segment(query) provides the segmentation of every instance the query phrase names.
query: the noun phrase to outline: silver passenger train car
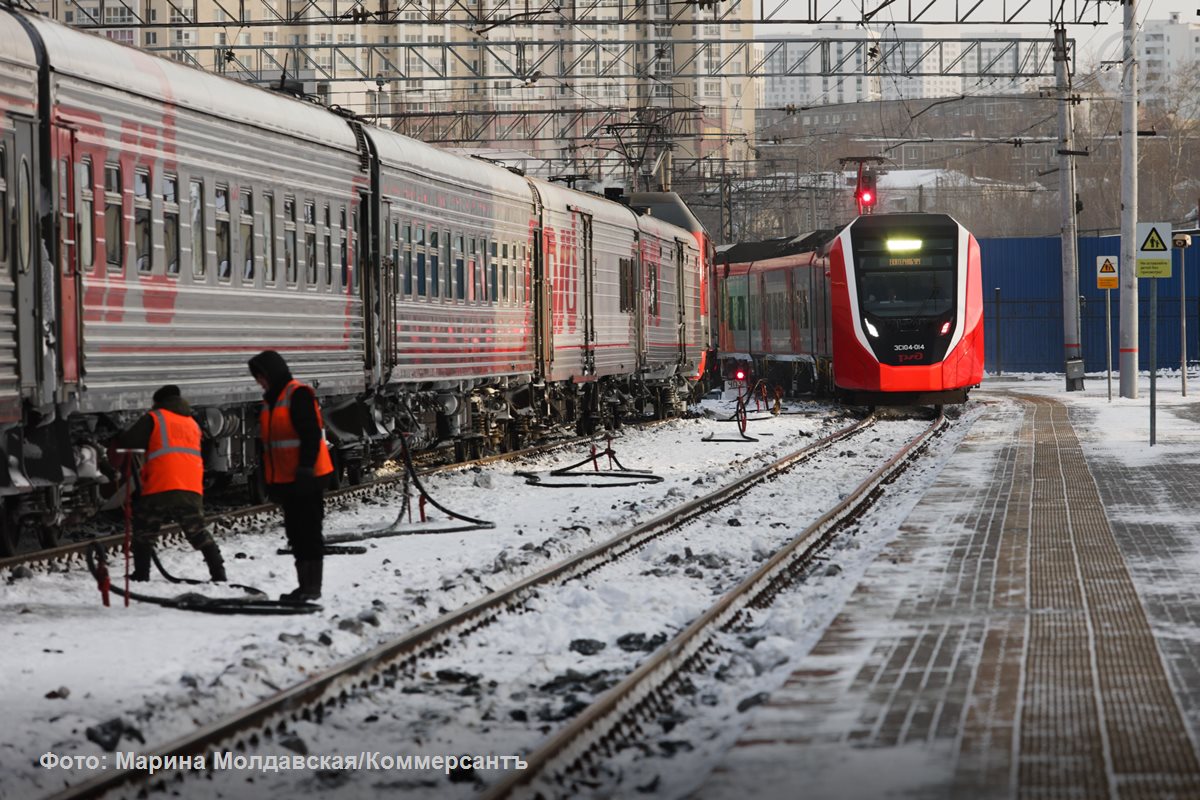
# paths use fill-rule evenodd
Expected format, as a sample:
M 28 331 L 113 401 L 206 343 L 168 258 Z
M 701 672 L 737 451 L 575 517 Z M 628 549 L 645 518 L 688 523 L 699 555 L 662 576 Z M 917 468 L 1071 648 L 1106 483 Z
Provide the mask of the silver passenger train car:
M 148 406 L 153 389 L 166 382 L 181 384 L 203 427 L 207 476 L 214 482 L 246 481 L 252 487 L 258 390 L 246 371 L 246 360 L 261 349 L 277 349 L 322 398 L 339 473 L 353 475 L 391 452 L 402 432 L 419 448 L 452 442 L 462 453 L 513 448 L 554 428 L 603 426 L 631 414 L 673 414 L 690 379 L 698 378 L 709 333 L 702 310 L 707 250 L 698 222 L 684 229 L 599 197 L 525 177 L 486 161 L 464 158 L 291 97 L 229 80 L 10 8 L 0 7 L 0 397 L 0 445 L 9 467 L 0 473 L 0 553 L 11 551 L 23 522 L 35 522 L 44 546 L 53 544 L 65 521 L 90 516 L 102 502 L 106 439 Z

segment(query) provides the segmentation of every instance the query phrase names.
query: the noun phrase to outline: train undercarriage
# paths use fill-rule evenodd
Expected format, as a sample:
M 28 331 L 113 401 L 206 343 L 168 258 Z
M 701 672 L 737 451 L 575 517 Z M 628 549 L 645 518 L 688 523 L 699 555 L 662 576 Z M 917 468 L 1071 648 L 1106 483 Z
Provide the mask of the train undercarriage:
M 628 421 L 677 417 L 685 410 L 688 380 L 676 375 L 649 379 L 624 374 L 583 382 L 547 382 L 526 378 L 480 381 L 431 382 L 417 386 L 387 385 L 354 397 L 321 399 L 335 469 L 332 487 L 361 483 L 372 470 L 399 456 L 403 435 L 412 454 L 444 452 L 443 458 L 459 461 L 527 448 L 549 438 L 615 430 Z M 140 415 L 140 411 L 76 416 L 33 428 L 11 425 L 0 438 L 9 469 L 0 475 L 0 558 L 23 550 L 51 548 L 108 514 L 108 525 L 119 524 L 125 486 L 122 455 L 108 448 L 108 442 Z M 267 502 L 266 489 L 257 473 L 257 406 L 245 405 L 194 409 L 203 433 L 206 491 L 239 493 L 249 503 Z

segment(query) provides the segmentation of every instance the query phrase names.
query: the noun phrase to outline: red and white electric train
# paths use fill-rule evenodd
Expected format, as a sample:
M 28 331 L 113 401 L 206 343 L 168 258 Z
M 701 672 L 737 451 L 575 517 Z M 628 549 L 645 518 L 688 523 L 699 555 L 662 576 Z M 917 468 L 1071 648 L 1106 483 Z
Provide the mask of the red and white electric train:
M 983 374 L 984 338 L 979 242 L 959 223 L 945 214 L 909 214 L 862 215 L 836 233 L 734 247 L 716 257 L 715 275 L 718 347 L 723 375 L 728 378 L 738 370 L 796 390 L 830 390 L 852 403 L 872 405 L 940 404 L 965 402 L 969 390 L 980 383 Z

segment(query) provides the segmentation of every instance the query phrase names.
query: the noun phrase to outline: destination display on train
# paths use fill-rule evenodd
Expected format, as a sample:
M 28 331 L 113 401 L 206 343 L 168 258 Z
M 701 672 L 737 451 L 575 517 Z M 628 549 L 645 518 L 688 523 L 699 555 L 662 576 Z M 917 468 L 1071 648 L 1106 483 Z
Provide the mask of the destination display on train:
M 912 268 L 921 269 L 946 269 L 952 267 L 953 253 L 947 251 L 942 242 L 929 242 L 919 238 L 890 238 L 862 248 L 858 259 L 861 267 L 865 269 Z

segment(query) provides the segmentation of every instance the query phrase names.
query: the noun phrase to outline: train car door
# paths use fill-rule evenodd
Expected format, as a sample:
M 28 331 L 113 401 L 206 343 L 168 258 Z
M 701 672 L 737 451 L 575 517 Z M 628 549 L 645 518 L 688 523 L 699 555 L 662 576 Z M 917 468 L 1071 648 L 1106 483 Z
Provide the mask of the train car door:
M 593 242 L 593 216 L 576 210 L 578 217 L 578 228 L 581 232 L 580 251 L 580 268 L 582 273 L 583 289 L 582 350 L 582 371 L 584 375 L 595 375 L 595 351 L 596 339 L 594 319 L 595 315 Z
M 688 328 L 686 311 L 690 294 L 686 279 L 685 262 L 687 250 L 686 245 L 682 240 L 676 239 L 675 245 L 675 274 L 679 351 L 679 364 L 683 367 L 688 361 L 687 344 L 688 340 Z
M 640 238 L 640 231 L 635 231 L 633 244 L 632 275 L 634 319 L 634 339 L 639 371 L 647 363 L 647 302 L 646 298 L 648 293 L 645 288 L 643 281 L 644 270 L 643 263 L 643 255 Z
M 80 343 L 79 327 L 81 294 L 78 243 L 80 228 L 77 218 L 79 194 L 76 178 L 76 131 L 62 126 L 55 127 L 58 172 L 59 238 L 59 353 L 63 395 L 77 392 L 79 383 Z
M 357 213 L 354 217 L 355 227 L 355 247 L 353 261 L 354 277 L 358 290 L 362 308 L 365 366 L 377 384 L 381 373 L 380 356 L 382 330 L 380 326 L 382 294 L 380 290 L 380 234 L 377 222 L 374 218 L 371 196 L 368 192 L 360 192 L 357 204 Z
M 21 416 L 21 394 L 16 367 L 17 336 L 14 318 L 16 314 L 16 300 L 14 279 L 17 269 L 19 235 L 17 230 L 18 210 L 20 202 L 18 172 L 20 161 L 17 155 L 15 133 L 6 130 L 0 119 L 0 332 L 0 396 L 0 421 L 7 422 L 19 420 Z
M 381 319 L 380 324 L 382 351 L 382 367 L 384 371 L 390 370 L 396 363 L 397 310 L 396 305 L 399 294 L 399 267 L 400 251 L 398 218 L 393 216 L 390 203 L 384 202 L 381 209 L 382 228 L 380 234 L 383 239 L 381 265 L 380 298 Z
M 36 166 L 38 154 L 36 131 L 33 122 L 17 119 L 15 123 L 15 203 L 16 207 L 14 280 L 16 297 L 17 349 L 21 394 L 39 407 L 52 400 L 42 389 L 47 378 L 43 368 L 43 346 L 45 341 L 41 327 L 39 279 L 43 245 L 41 241 L 36 207 L 39 176 Z

